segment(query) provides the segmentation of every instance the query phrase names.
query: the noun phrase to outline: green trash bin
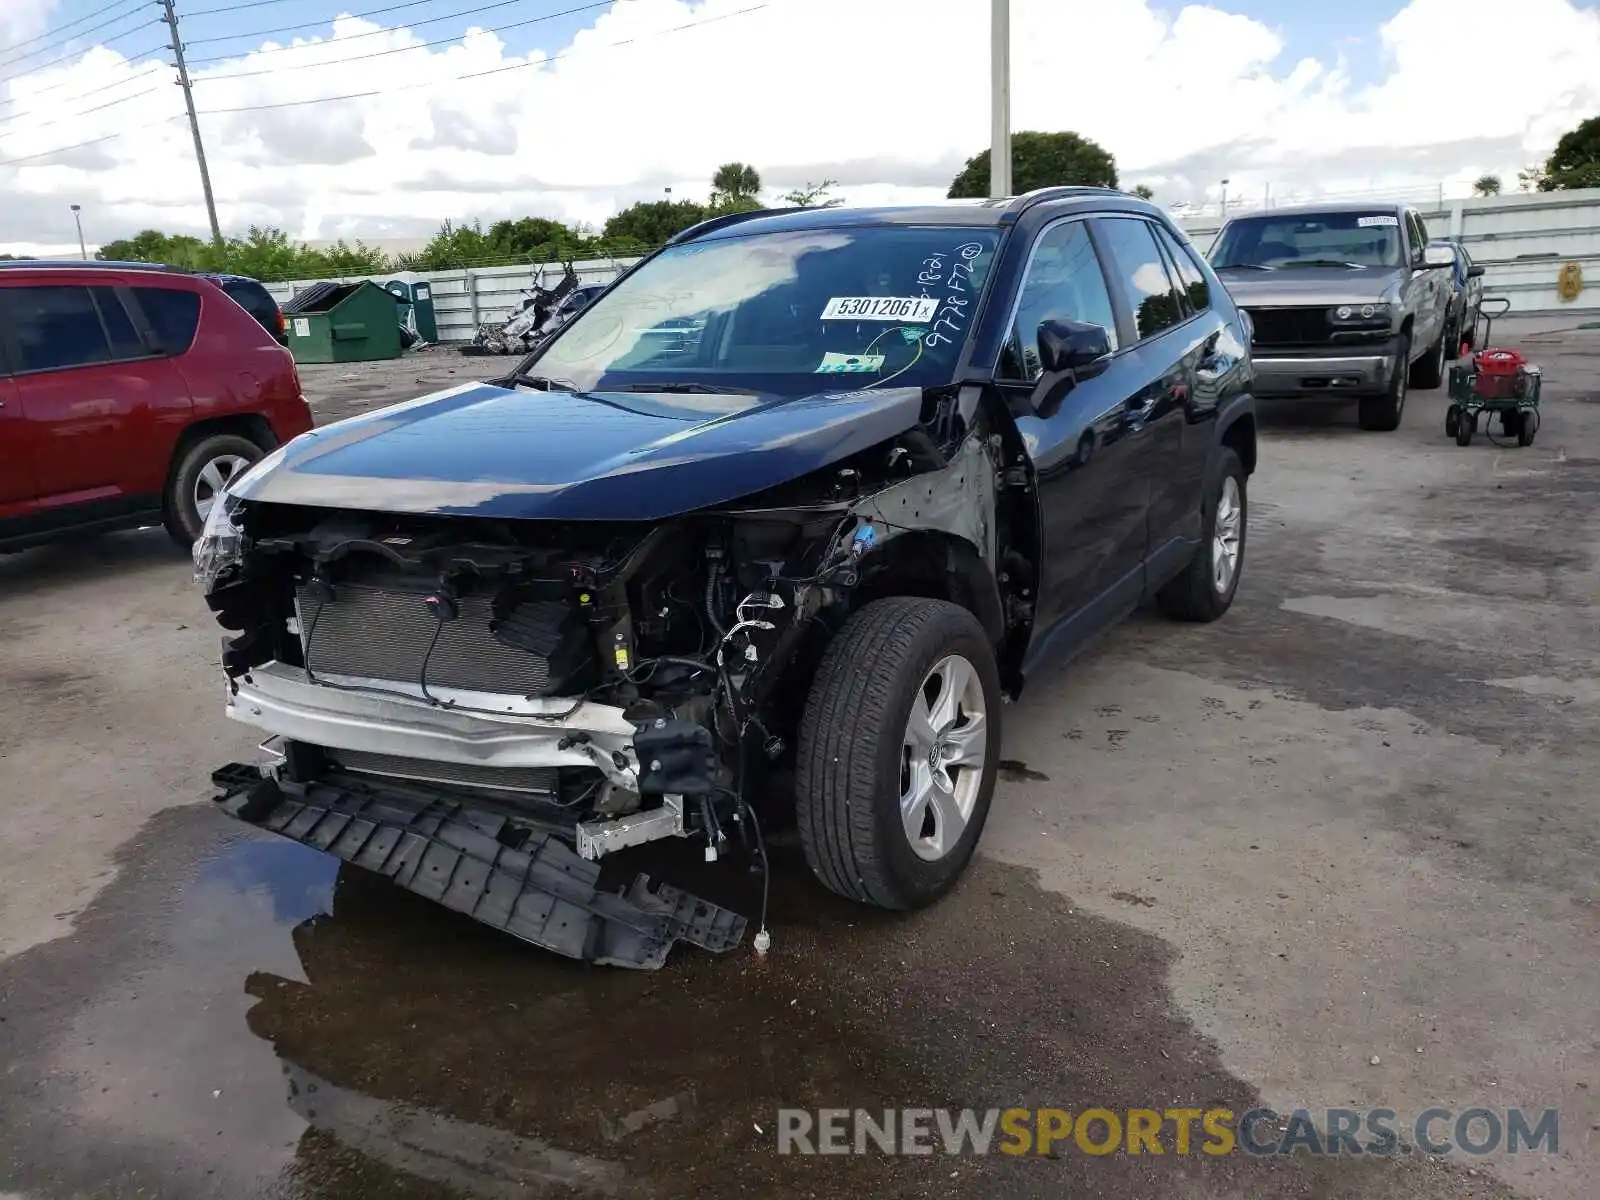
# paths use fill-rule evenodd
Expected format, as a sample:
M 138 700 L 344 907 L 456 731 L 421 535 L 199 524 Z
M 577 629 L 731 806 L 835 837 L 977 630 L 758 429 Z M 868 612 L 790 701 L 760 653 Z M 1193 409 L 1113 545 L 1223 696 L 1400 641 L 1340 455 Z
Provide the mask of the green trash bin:
M 411 329 L 421 341 L 431 344 L 438 344 L 438 326 L 430 282 L 413 273 L 407 272 L 389 281 L 383 286 L 401 302 L 399 311 L 400 323 Z
M 400 357 L 402 351 L 396 296 L 368 280 L 352 284 L 321 283 L 304 290 L 281 307 L 288 325 L 289 346 L 297 363 L 332 363 L 370 361 Z

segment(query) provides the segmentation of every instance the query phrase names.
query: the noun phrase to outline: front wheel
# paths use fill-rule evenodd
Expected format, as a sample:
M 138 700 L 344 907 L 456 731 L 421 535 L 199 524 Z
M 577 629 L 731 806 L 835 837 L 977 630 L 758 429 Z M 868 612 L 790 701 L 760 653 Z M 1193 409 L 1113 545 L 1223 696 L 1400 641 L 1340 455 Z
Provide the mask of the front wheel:
M 1420 389 L 1432 389 L 1441 386 L 1445 375 L 1446 332 L 1441 330 L 1437 341 L 1411 369 L 1410 385 Z
M 219 502 L 226 487 L 262 457 L 264 451 L 254 442 L 239 435 L 217 434 L 201 438 L 183 452 L 171 475 L 164 504 L 164 523 L 170 535 L 181 545 L 189 547 L 198 539 L 213 505 Z
M 1001 688 L 992 648 L 982 627 L 969 611 L 945 601 L 897 597 L 872 602 L 853 615 L 829 644 L 808 695 L 797 748 L 796 795 L 798 825 L 808 864 L 827 889 L 858 902 L 901 911 L 926 906 L 950 888 L 968 864 L 990 808 L 999 755 Z
M 1409 366 L 1409 338 L 1402 334 L 1395 351 L 1395 363 L 1386 392 L 1377 396 L 1364 396 L 1359 399 L 1358 420 L 1361 429 L 1371 431 L 1395 431 L 1401 423 L 1407 394 Z
M 1202 506 L 1202 539 L 1185 570 L 1159 590 L 1156 601 L 1168 616 L 1194 622 L 1209 622 L 1218 619 L 1232 606 L 1244 565 L 1247 528 L 1247 482 L 1242 463 L 1233 449 L 1223 448 L 1218 473 Z

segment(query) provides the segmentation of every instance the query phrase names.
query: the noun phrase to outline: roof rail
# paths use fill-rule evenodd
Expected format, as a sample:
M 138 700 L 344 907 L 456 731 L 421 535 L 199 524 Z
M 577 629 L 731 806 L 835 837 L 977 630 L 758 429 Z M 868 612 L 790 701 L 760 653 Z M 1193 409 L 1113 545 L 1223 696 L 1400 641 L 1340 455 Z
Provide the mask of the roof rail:
M 0 260 L 0 268 L 19 269 L 59 269 L 140 270 L 156 272 L 189 273 L 186 269 L 160 263 L 131 262 L 107 260 L 49 259 L 16 259 L 12 260 Z
M 795 207 L 767 208 L 724 214 L 707 219 L 682 231 L 667 241 L 667 246 L 693 240 L 706 234 L 750 219 L 803 210 Z
M 1112 188 L 1096 186 L 1054 186 L 1036 189 L 1010 199 L 1005 211 L 1008 216 L 1017 217 L 1035 205 L 1051 201 L 1091 195 L 1123 194 Z

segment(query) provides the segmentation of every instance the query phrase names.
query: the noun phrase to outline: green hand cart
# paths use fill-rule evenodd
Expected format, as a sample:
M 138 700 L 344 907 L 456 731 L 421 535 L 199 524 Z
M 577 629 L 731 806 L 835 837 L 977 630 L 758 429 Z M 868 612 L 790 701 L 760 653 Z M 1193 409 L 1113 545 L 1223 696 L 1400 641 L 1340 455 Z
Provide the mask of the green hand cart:
M 1482 342 L 1487 348 L 1475 353 L 1469 361 L 1451 366 L 1448 393 L 1450 401 L 1445 420 L 1446 435 L 1464 447 L 1470 445 L 1479 427 L 1479 414 L 1491 414 L 1481 428 L 1491 441 L 1500 445 L 1490 427 L 1497 413 L 1503 435 L 1520 447 L 1532 445 L 1540 424 L 1539 410 L 1542 375 L 1540 368 L 1529 363 L 1519 351 L 1490 346 L 1493 318 L 1504 316 L 1510 307 L 1510 298 L 1496 297 L 1483 300 L 1482 305 L 1497 304 L 1501 306 L 1492 313 L 1484 306 L 1479 309 L 1486 326 Z

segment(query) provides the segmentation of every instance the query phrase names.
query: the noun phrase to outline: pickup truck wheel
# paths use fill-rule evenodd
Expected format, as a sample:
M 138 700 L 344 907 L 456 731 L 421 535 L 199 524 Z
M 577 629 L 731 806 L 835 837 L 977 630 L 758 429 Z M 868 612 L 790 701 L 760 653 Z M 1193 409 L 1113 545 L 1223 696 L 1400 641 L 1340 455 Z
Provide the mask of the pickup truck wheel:
M 1411 369 L 1410 386 L 1422 389 L 1432 389 L 1441 386 L 1444 378 L 1446 346 L 1446 332 L 1441 330 L 1438 340 Z
M 827 889 L 858 902 L 901 911 L 926 906 L 950 888 L 966 867 L 984 825 L 991 802 L 999 756 L 1001 687 L 992 649 L 981 624 L 967 610 L 942 600 L 890 598 L 872 602 L 853 615 L 830 643 L 813 682 L 802 719 L 797 751 L 796 796 L 798 825 L 808 865 Z
M 219 434 L 202 438 L 183 451 L 171 476 L 164 501 L 164 524 L 172 538 L 187 549 L 199 538 L 207 515 L 227 484 L 260 459 L 264 452 L 255 442 L 238 435 Z
M 1396 364 L 1387 390 L 1379 396 L 1364 396 L 1359 399 L 1358 422 L 1363 431 L 1394 431 L 1400 426 L 1407 393 L 1409 369 L 1409 338 L 1403 334 L 1396 348 Z
M 1202 506 L 1202 541 L 1184 571 L 1166 584 L 1157 594 L 1157 603 L 1169 617 L 1194 622 L 1209 622 L 1218 619 L 1231 607 L 1244 566 L 1247 526 L 1247 500 L 1246 477 L 1241 461 L 1233 450 L 1223 448 L 1218 474 Z

